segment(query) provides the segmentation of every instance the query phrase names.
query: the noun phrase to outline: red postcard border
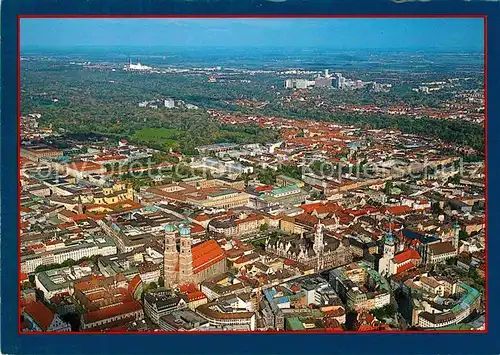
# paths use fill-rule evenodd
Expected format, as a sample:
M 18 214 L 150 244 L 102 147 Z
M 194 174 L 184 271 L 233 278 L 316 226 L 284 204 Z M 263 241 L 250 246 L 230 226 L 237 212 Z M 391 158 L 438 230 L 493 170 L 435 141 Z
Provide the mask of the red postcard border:
M 20 301 L 22 288 L 18 287 L 18 335 L 39 334 L 49 335 L 70 334 L 180 334 L 247 334 L 251 335 L 258 334 L 356 334 L 441 334 L 458 333 L 487 334 L 489 326 L 488 311 L 488 189 L 488 173 L 487 164 L 488 150 L 487 137 L 488 105 L 487 86 L 488 40 L 487 15 L 483 14 L 377 14 L 370 15 L 364 14 L 357 15 L 315 14 L 308 15 L 296 14 L 277 14 L 265 15 L 237 14 L 233 15 L 223 14 L 217 15 L 211 14 L 199 15 L 174 15 L 170 14 L 160 15 L 133 15 L 129 14 L 119 15 L 53 15 L 25 14 L 17 16 L 17 56 L 18 60 L 17 71 L 17 83 L 18 111 L 17 124 L 18 200 L 18 264 L 21 258 L 20 251 L 21 242 L 20 235 L 21 228 L 20 203 L 21 192 L 20 177 L 20 152 L 21 80 L 20 25 L 21 19 L 82 18 L 88 19 L 123 18 L 190 18 L 194 19 L 213 18 L 251 18 L 286 18 L 290 19 L 325 18 L 419 18 L 483 18 L 484 48 L 484 111 L 485 181 L 485 288 L 484 296 L 485 308 L 485 330 L 434 330 L 412 331 L 395 330 L 381 331 L 328 331 L 316 330 L 294 331 L 199 331 L 185 332 L 163 331 L 128 332 L 103 332 L 98 331 L 78 332 L 74 331 L 66 332 L 21 332 L 21 306 Z M 18 278 L 18 283 L 20 286 L 21 273 L 19 267 Z

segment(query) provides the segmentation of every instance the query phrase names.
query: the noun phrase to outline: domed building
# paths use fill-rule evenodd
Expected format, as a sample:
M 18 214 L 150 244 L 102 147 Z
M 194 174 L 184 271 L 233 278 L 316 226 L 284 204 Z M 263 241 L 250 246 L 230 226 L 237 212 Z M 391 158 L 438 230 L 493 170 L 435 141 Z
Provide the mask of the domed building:
M 215 240 L 209 240 L 192 246 L 191 230 L 188 226 L 182 225 L 178 227 L 170 223 L 165 226 L 164 271 L 164 276 L 165 286 L 171 288 L 180 285 L 185 285 L 191 283 L 199 284 L 206 279 L 225 272 L 227 269 L 225 253 Z M 179 238 L 179 245 L 176 243 Z

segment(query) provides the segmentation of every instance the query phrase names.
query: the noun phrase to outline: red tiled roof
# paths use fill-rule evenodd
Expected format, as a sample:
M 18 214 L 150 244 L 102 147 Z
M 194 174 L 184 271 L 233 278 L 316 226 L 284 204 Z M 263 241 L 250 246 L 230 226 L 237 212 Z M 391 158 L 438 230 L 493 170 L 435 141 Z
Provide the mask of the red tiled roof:
M 358 331 L 372 331 L 377 330 L 377 328 L 371 325 L 367 324 L 362 324 L 358 329 Z
M 260 186 L 256 187 L 256 191 L 259 192 L 265 192 L 273 190 L 275 188 L 271 185 L 266 185 L 264 186 Z
M 362 209 L 363 210 L 345 210 L 345 212 L 354 216 L 360 216 L 364 215 L 368 213 L 368 211 L 366 211 Z
M 26 281 L 28 281 L 28 274 L 27 276 L 24 272 L 20 272 L 22 273 L 19 273 L 19 282 L 22 283 Z
M 234 249 L 230 249 L 225 252 L 227 257 L 232 259 L 237 258 L 243 255 L 244 254 L 244 250 L 240 249 L 236 249 L 232 248 Z
M 319 219 L 316 217 L 306 213 L 302 213 L 302 214 L 296 216 L 295 219 L 296 222 L 300 222 L 311 225 L 315 225 L 318 223 Z
M 98 321 L 103 320 L 114 317 L 120 315 L 126 314 L 142 310 L 142 306 L 140 302 L 136 301 L 133 301 L 121 304 L 90 312 L 83 314 L 84 322 L 88 324 L 88 323 L 92 323 Z
M 420 260 L 421 258 L 419 254 L 416 250 L 412 249 L 408 249 L 404 251 L 395 255 L 394 258 L 397 264 L 399 264 L 409 260 Z
M 194 234 L 205 232 L 205 228 L 202 226 L 194 223 L 190 225 L 191 233 Z
M 193 268 L 193 272 L 197 273 L 203 270 L 224 259 L 225 255 L 223 250 L 218 244 L 215 240 L 210 240 L 196 245 L 192 248 Z
M 307 213 L 311 213 L 315 211 L 316 211 L 321 214 L 330 212 L 334 212 L 340 210 L 340 206 L 339 206 L 335 203 L 330 202 L 326 203 L 318 202 L 317 203 L 305 204 L 300 206 L 300 208 L 304 210 Z
M 49 241 L 44 244 L 46 245 L 51 245 L 64 244 L 64 242 L 60 240 L 52 240 L 54 241 Z
M 362 312 L 358 315 L 357 320 L 362 324 L 371 324 L 375 319 L 375 317 L 373 315 L 368 312 L 364 311 L 365 312 Z
M 71 218 L 75 215 L 75 213 L 71 211 L 67 210 L 63 210 L 59 212 L 60 215 Z
M 450 253 L 454 251 L 455 251 L 455 247 L 453 246 L 451 242 L 437 242 L 439 243 L 430 244 L 429 247 L 433 253 L 434 255 L 438 255 Z
M 394 206 L 390 207 L 387 207 L 386 210 L 388 212 L 395 215 L 400 215 L 408 213 L 412 211 L 412 208 L 408 206 Z
M 304 204 L 299 207 L 304 210 L 307 213 L 311 213 L 315 210 L 319 208 L 323 205 L 322 203 L 318 202 L 319 203 Z
M 54 313 L 46 306 L 42 302 L 39 301 L 28 304 L 23 311 L 28 314 L 36 323 L 42 330 L 46 331 L 52 322 L 54 317 Z
M 200 222 L 208 220 L 210 217 L 208 215 L 204 214 L 199 214 L 201 215 L 198 215 L 194 218 L 195 220 Z
M 28 278 L 27 274 L 21 272 L 19 277 L 20 279 L 20 281 L 21 283 L 27 280 L 28 280 Z
M 21 157 L 20 160 L 20 164 L 21 166 L 29 164 L 33 164 L 35 163 L 31 160 L 27 158 L 23 157 Z
M 199 291 L 194 291 L 196 292 L 192 292 L 188 293 L 188 301 L 190 302 L 203 299 L 207 297 L 206 296 L 203 292 Z
M 105 168 L 101 165 L 93 162 L 89 162 L 88 161 L 84 162 L 76 162 L 68 165 L 68 167 L 78 171 L 89 171 L 101 169 Z
M 38 244 L 33 244 L 28 246 L 27 249 L 31 250 L 40 249 L 45 249 L 45 245 L 40 243 L 36 243 Z
M 238 245 L 239 248 L 245 251 L 250 251 L 254 250 L 254 249 L 253 245 L 252 245 L 248 243 L 243 242 L 239 242 Z
M 65 222 L 67 223 L 62 223 L 57 225 L 57 229 L 58 228 L 62 230 L 66 229 L 75 225 L 75 223 L 73 222 Z
M 386 223 L 385 226 L 386 229 L 398 230 L 399 229 L 402 227 L 401 225 L 393 222 L 389 223 Z
M 189 284 L 184 284 L 179 286 L 179 291 L 182 293 L 189 293 L 198 291 L 196 284 L 192 283 L 187 283 Z
M 364 209 L 365 210 L 370 213 L 375 213 L 379 211 L 379 209 L 375 207 L 371 206 L 365 206 Z
M 85 214 L 76 214 L 72 217 L 73 221 L 81 221 L 89 219 L 87 218 L 89 217 Z
M 400 267 L 397 268 L 397 274 L 402 273 L 411 269 L 415 267 L 415 264 L 412 262 L 408 262 L 410 263 L 405 264 Z
M 54 295 L 51 299 L 50 297 L 50 302 L 53 304 L 58 304 L 62 302 L 63 300 L 63 295 L 69 295 L 69 293 L 65 292 L 63 293 Z
M 241 264 L 248 262 L 250 260 L 247 257 L 243 256 L 239 258 L 235 261 L 234 260 L 234 264 L 238 265 Z
M 128 292 L 131 294 L 133 294 L 137 287 L 141 284 L 142 280 L 139 274 L 137 274 L 129 283 L 128 288 Z
M 338 308 L 323 312 L 325 317 L 339 317 L 343 315 L 345 315 L 345 311 L 342 307 L 338 307 Z
M 340 222 L 346 224 L 352 221 L 353 221 L 354 217 L 348 214 L 344 213 L 340 211 L 335 212 L 335 214 L 338 218 L 339 218 Z

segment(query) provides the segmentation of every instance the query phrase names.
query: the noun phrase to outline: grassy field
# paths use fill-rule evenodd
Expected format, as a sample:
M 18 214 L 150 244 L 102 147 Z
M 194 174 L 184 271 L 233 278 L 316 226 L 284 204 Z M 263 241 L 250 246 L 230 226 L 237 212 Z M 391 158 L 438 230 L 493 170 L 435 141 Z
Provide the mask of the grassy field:
M 168 146 L 170 147 L 176 144 L 183 131 L 174 129 L 158 128 L 147 128 L 136 131 L 132 137 L 131 137 L 133 141 L 139 142 L 148 145 L 157 145 Z
M 219 136 L 217 140 L 217 142 L 240 142 L 243 140 L 250 139 L 248 138 L 253 136 L 252 135 L 248 133 L 244 132 L 233 132 L 226 130 L 219 130 Z
M 177 143 L 184 131 L 175 129 L 157 128 L 147 128 L 136 131 L 131 137 L 131 140 L 148 145 L 157 145 L 168 146 L 170 147 Z M 245 132 L 233 132 L 225 130 L 220 130 L 216 142 L 235 142 L 251 138 L 253 136 Z

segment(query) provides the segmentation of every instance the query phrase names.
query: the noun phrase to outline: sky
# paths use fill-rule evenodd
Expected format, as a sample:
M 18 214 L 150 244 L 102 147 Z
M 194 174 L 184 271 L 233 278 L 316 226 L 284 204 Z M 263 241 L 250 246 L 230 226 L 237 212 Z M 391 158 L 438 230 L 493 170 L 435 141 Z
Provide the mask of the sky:
M 275 19 L 170 19 L 73 19 L 21 19 L 21 48 L 36 47 L 119 46 L 192 47 L 281 47 L 346 49 L 426 49 L 483 51 L 483 18 L 455 18 L 387 19 L 383 18 L 375 19 Z

